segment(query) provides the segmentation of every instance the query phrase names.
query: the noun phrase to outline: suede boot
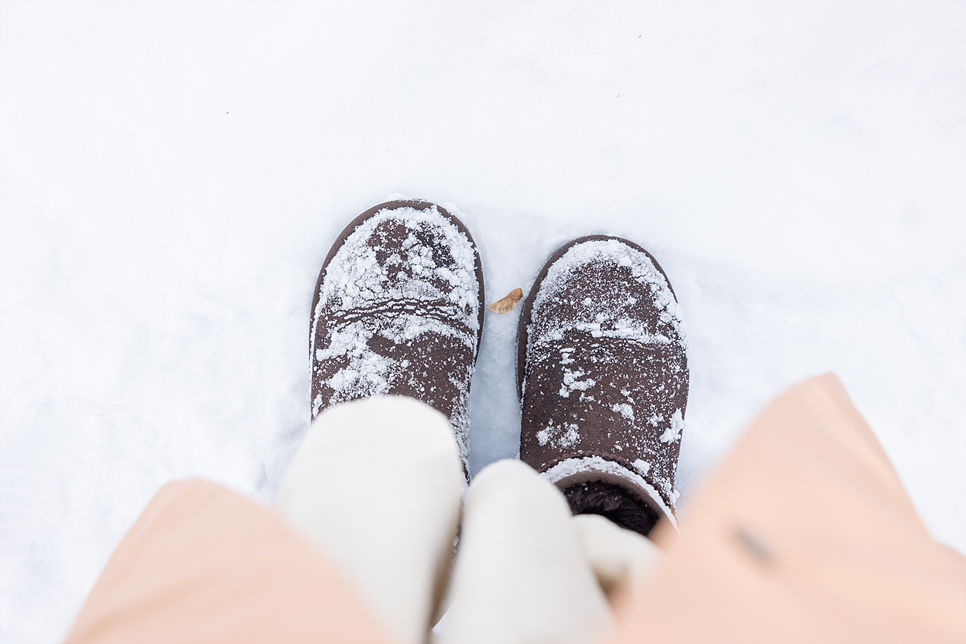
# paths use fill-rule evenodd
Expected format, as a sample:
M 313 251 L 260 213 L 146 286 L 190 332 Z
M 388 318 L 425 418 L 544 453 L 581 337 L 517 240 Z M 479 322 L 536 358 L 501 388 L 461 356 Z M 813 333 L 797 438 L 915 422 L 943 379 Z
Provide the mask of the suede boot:
M 312 365 L 311 402 L 312 419 L 331 405 L 377 395 L 411 396 L 444 413 L 453 427 L 464 468 L 468 472 L 466 451 L 468 427 L 467 402 L 482 331 L 484 292 L 481 260 L 473 239 L 461 221 L 436 204 L 416 200 L 385 202 L 361 214 L 344 229 L 325 259 L 316 287 L 312 309 L 310 349 Z
M 517 377 L 522 402 L 521 459 L 557 485 L 566 496 L 574 514 L 601 514 L 619 525 L 645 535 L 662 516 L 676 525 L 674 510 L 678 495 L 674 483 L 687 403 L 689 376 L 682 312 L 665 273 L 651 255 L 634 243 L 614 237 L 591 236 L 577 239 L 555 252 L 540 272 L 525 303 L 520 322 Z

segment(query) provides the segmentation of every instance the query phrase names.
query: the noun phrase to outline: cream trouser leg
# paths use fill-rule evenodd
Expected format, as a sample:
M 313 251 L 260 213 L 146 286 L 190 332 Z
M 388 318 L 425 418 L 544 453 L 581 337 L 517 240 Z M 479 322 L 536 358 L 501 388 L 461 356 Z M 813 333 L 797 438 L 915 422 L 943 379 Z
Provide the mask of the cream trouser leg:
M 451 587 L 453 602 L 442 626 L 440 637 L 445 644 L 557 642 L 561 644 L 588 642 L 611 620 L 608 605 L 589 564 L 583 557 L 567 503 L 554 486 L 540 477 L 528 466 L 519 461 L 507 460 L 490 465 L 475 478 L 467 494 L 460 548 Z
M 460 507 L 461 466 L 451 428 L 443 415 L 414 399 L 392 397 L 363 400 L 331 407 L 316 419 L 279 487 L 275 505 L 285 517 L 339 567 L 386 627 L 401 644 L 424 642 L 448 572 Z M 496 642 L 589 642 L 611 619 L 604 592 L 631 574 L 649 570 L 659 555 L 650 541 L 596 516 L 572 517 L 561 493 L 520 461 L 500 461 L 484 469 L 474 480 L 467 494 L 457 562 L 450 588 L 451 608 L 437 632 L 445 643 Z
M 424 641 L 448 572 L 460 511 L 462 480 L 462 468 L 449 422 L 441 413 L 412 398 L 382 397 L 341 404 L 322 412 L 312 425 L 280 485 L 276 498 L 276 508 L 341 570 L 399 644 L 416 644 Z

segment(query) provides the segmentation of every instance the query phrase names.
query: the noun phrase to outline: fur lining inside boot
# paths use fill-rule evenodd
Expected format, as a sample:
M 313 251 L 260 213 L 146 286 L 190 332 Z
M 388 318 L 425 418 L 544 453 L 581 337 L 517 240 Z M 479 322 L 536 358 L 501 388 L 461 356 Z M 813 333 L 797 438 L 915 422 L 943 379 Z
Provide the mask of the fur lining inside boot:
M 620 527 L 634 531 L 644 536 L 648 535 L 660 518 L 660 514 L 637 497 L 620 486 L 602 481 L 591 481 L 577 484 L 562 490 L 574 515 L 587 514 L 596 514 L 604 517 Z

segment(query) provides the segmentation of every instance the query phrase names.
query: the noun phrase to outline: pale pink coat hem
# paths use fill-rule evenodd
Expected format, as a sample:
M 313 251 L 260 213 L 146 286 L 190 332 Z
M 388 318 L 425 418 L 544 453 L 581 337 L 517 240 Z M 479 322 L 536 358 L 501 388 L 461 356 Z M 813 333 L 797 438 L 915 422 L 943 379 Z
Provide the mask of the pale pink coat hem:
M 966 642 L 966 558 L 932 541 L 878 442 L 833 375 L 806 380 L 774 401 L 757 419 L 726 461 L 713 473 L 680 515 L 681 536 L 665 525 L 655 537 L 668 555 L 635 596 L 628 589 L 618 603 L 618 630 L 606 635 L 607 644 L 638 642 Z M 67 641 L 71 644 L 127 642 L 388 642 L 388 637 L 331 566 L 273 512 L 209 482 L 189 481 L 168 484 L 158 493 L 118 547 L 87 600 Z

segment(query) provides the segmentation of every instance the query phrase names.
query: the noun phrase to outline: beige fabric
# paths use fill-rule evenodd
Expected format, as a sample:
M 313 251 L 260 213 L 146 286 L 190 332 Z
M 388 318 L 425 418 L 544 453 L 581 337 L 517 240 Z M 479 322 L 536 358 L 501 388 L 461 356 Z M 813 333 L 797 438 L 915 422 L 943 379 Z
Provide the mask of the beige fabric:
M 311 426 L 278 489 L 275 507 L 341 571 L 392 636 L 401 644 L 418 644 L 424 641 L 442 591 L 452 557 L 461 504 L 462 466 L 451 426 L 445 415 L 416 399 L 400 397 L 376 397 L 337 405 L 322 412 Z
M 639 584 L 645 583 L 662 559 L 662 552 L 652 541 L 635 532 L 622 528 L 600 515 L 585 514 L 573 516 L 571 520 L 583 555 L 591 567 L 602 590 L 611 598 L 624 584 L 633 582 Z
M 316 554 L 312 546 L 293 533 L 275 513 L 214 484 L 197 480 L 168 483 L 158 492 L 118 546 L 85 603 L 67 640 L 69 644 L 264 643 L 387 643 L 392 641 L 376 627 L 368 612 L 334 570 Z
M 876 439 L 833 375 L 805 381 L 773 402 L 751 427 L 731 455 L 693 499 L 680 518 L 680 538 L 665 526 L 657 538 L 668 553 L 644 589 L 621 602 L 621 629 L 610 643 L 639 642 L 966 642 L 966 559 L 931 540 Z
M 446 644 L 530 644 L 537 643 L 576 644 L 587 642 L 612 620 L 605 596 L 597 584 L 592 570 L 582 555 L 568 505 L 559 490 L 519 460 L 504 460 L 489 465 L 474 478 L 467 495 L 458 554 L 451 583 L 452 605 L 441 626 L 440 641 Z
M 647 584 L 627 586 L 619 603 L 617 633 L 599 635 L 610 644 L 641 642 L 966 642 L 966 559 L 931 540 L 877 441 L 832 375 L 800 384 L 770 405 L 682 513 L 680 538 L 665 525 L 656 537 L 666 552 Z M 68 642 L 381 642 L 387 639 L 339 575 L 273 513 L 215 485 L 196 481 L 168 484 L 150 503 L 112 557 L 79 616 Z M 536 560 L 553 540 L 536 533 L 513 536 L 514 521 L 526 526 L 529 513 L 566 515 L 559 493 L 541 494 L 518 465 L 507 464 L 509 475 L 489 498 L 478 527 L 467 516 L 463 546 L 480 551 L 478 572 L 492 599 L 526 598 L 515 567 L 500 559 L 501 551 L 527 566 L 527 552 Z M 484 601 L 470 601 L 463 622 L 495 633 L 502 626 L 486 622 L 500 619 Z M 542 591 L 566 595 L 566 575 L 527 590 L 540 601 Z M 562 566 L 588 566 L 573 544 L 560 549 Z M 531 630 L 533 642 L 557 637 L 554 623 L 546 633 Z M 573 608 L 569 599 L 556 607 L 566 617 Z M 529 629 L 525 609 L 513 617 Z

